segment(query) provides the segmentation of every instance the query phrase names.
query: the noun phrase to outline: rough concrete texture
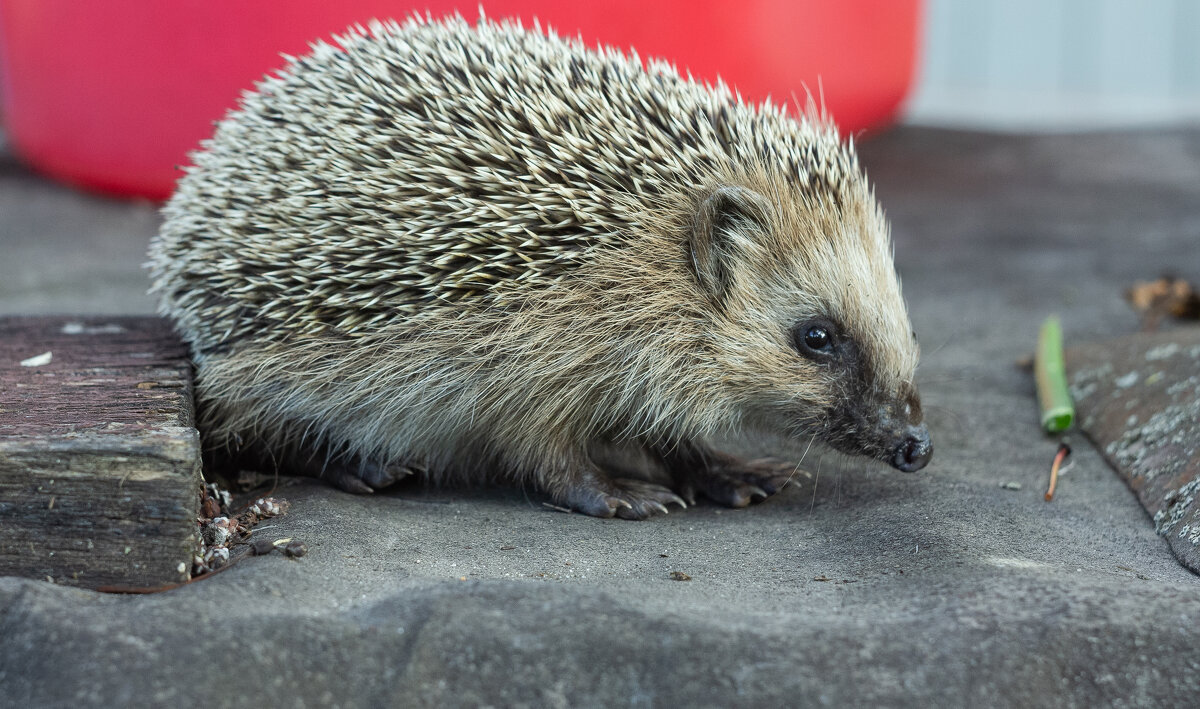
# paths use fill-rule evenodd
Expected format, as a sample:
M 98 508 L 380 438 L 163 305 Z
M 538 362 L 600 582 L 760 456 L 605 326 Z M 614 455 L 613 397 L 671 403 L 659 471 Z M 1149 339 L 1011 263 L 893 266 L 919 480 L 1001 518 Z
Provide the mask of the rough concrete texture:
M 1072 392 L 1080 418 L 1080 426 L 1132 488 L 1181 563 L 1200 574 L 1200 505 L 1194 504 L 1200 490 L 1200 328 L 1192 327 L 1153 334 L 1141 334 L 1074 348 L 1067 356 Z
M 1040 320 L 1052 310 L 1061 314 L 1069 344 L 1137 330 L 1137 319 L 1122 301 L 1122 288 L 1166 269 L 1193 269 L 1200 226 L 1200 131 L 1043 137 L 998 136 L 905 129 L 863 145 L 863 159 L 894 222 L 897 259 L 925 355 L 919 378 L 937 449 L 931 467 L 912 476 L 827 453 L 810 453 L 804 465 L 813 477 L 754 508 L 734 512 L 705 505 L 641 523 L 593 519 L 549 510 L 537 494 L 518 490 L 432 491 L 410 486 L 364 499 L 300 481 L 281 490 L 293 509 L 257 533 L 304 539 L 311 551 L 304 559 L 252 558 L 206 581 L 152 596 L 109 596 L 22 579 L 0 578 L 0 696 L 15 704 L 343 706 L 402 705 L 593 706 L 861 705 L 908 706 L 1194 706 L 1200 699 L 1200 579 L 1179 566 L 1126 485 L 1083 438 L 1051 504 L 1041 500 L 1056 444 L 1040 432 L 1031 376 L 1013 363 L 1032 350 Z M 45 309 L 142 311 L 150 305 L 129 290 L 152 220 L 139 208 L 79 197 L 9 167 L 0 177 L 0 229 L 22 263 L 0 263 L 0 311 Z M 24 278 L 21 289 L 6 284 L 13 272 Z M 115 284 L 101 303 L 99 282 Z

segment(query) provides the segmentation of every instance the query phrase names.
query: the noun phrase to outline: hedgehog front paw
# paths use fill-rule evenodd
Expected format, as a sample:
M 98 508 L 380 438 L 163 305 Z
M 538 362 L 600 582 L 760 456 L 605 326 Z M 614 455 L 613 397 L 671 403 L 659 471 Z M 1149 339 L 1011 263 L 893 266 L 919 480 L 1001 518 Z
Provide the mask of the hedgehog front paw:
M 668 514 L 668 505 L 674 504 L 686 509 L 687 504 L 681 497 L 667 487 L 640 480 L 625 478 L 595 479 L 585 484 L 579 484 L 568 490 L 566 496 L 568 505 L 573 509 L 592 516 L 610 518 L 615 516 L 623 519 L 642 520 L 654 514 Z
M 707 460 L 708 466 L 682 468 L 675 471 L 684 497 L 694 504 L 695 495 L 699 493 L 720 504 L 735 508 L 745 507 L 752 503 L 761 501 L 781 490 L 800 471 L 796 465 L 772 459 L 761 459 L 745 461 L 722 455 L 710 455 Z
M 416 472 L 413 467 L 399 463 L 383 464 L 370 460 L 360 461 L 356 459 L 347 463 L 327 465 L 321 473 L 320 478 L 344 491 L 359 494 L 369 494 L 390 486 Z

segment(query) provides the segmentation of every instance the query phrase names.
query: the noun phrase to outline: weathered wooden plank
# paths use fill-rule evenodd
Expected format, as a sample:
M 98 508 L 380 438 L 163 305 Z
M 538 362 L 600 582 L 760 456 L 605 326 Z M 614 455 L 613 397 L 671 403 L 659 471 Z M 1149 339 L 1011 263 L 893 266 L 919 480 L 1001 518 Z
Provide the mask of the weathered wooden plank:
M 193 423 L 190 366 L 185 348 L 165 322 L 156 318 L 8 318 L 0 318 L 0 574 L 31 576 L 79 586 L 152 586 L 186 580 L 197 545 L 197 519 L 201 483 L 199 437 Z

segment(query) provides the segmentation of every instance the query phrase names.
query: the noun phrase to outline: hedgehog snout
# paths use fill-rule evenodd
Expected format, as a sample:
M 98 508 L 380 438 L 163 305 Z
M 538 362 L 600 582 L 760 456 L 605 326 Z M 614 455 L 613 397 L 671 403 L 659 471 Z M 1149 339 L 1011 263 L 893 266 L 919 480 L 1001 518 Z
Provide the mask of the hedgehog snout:
M 903 472 L 914 472 L 926 466 L 932 457 L 933 449 L 928 430 L 924 423 L 917 426 L 909 426 L 904 436 L 895 449 L 890 462 L 892 466 Z
M 933 449 L 929 431 L 924 423 L 919 399 L 914 389 L 906 387 L 899 398 L 901 402 L 897 410 L 890 411 L 882 417 L 889 425 L 885 427 L 890 430 L 893 443 L 888 461 L 894 468 L 904 472 L 914 472 L 925 467 L 932 457 Z

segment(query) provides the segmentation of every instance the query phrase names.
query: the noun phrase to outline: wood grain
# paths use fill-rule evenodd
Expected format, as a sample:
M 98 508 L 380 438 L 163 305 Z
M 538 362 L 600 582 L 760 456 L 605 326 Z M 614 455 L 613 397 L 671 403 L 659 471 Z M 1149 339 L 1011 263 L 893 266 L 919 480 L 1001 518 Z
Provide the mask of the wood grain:
M 193 424 L 190 365 L 186 350 L 165 321 L 156 318 L 70 317 L 44 318 L 0 317 L 0 574 L 30 576 L 73 585 L 147 587 L 186 580 L 197 543 L 197 518 L 201 483 L 199 436 Z M 51 354 L 49 363 L 28 365 L 47 352 Z

